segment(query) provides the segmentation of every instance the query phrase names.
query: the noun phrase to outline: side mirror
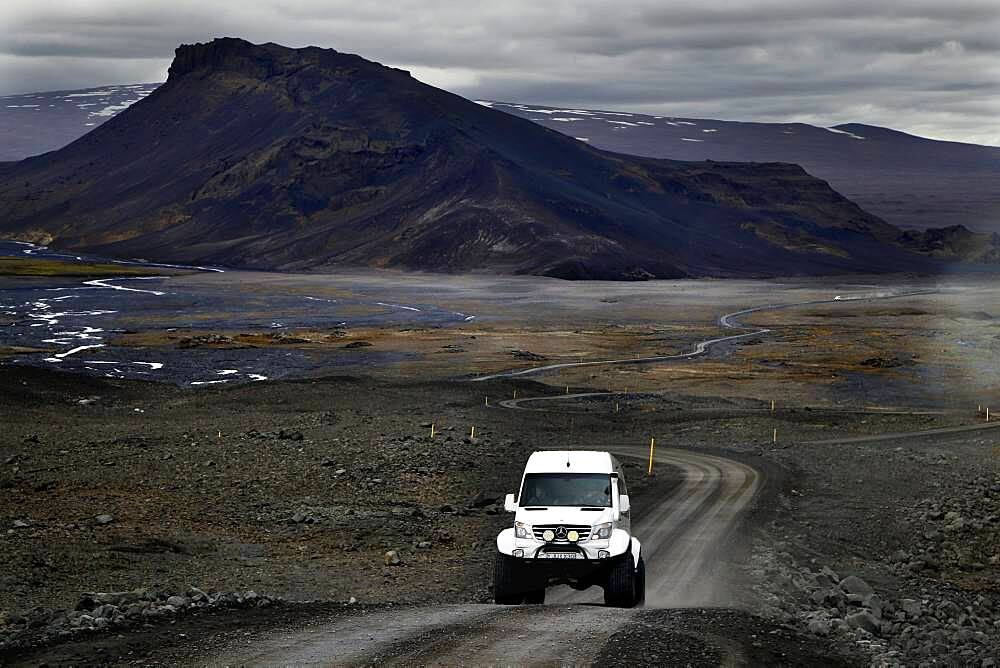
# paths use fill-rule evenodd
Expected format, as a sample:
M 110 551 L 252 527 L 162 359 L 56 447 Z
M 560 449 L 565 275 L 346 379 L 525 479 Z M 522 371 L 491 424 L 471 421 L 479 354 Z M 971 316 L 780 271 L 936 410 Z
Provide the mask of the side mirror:
M 515 512 L 517 508 L 517 503 L 516 505 L 514 494 L 510 493 L 505 496 L 504 505 L 504 510 L 507 512 Z
M 621 513 L 628 513 L 630 510 L 630 500 L 628 494 L 621 494 L 619 497 L 619 508 Z

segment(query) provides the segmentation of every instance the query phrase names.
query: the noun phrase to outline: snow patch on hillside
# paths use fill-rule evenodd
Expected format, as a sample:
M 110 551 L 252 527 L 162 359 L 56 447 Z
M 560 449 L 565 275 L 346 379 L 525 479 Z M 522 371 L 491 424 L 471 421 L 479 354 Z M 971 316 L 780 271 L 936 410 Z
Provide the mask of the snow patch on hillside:
M 824 129 L 830 132 L 840 134 L 846 135 L 852 138 L 859 140 L 864 140 L 865 137 L 846 131 L 831 127 L 827 127 L 822 129 Z

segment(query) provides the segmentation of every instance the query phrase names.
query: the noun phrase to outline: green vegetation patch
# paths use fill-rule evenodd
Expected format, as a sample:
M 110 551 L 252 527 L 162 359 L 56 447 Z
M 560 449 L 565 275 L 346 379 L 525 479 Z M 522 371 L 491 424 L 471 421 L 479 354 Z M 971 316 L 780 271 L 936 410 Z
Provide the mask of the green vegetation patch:
M 179 273 L 174 270 L 167 270 L 156 268 L 99 263 L 81 263 L 43 258 L 0 258 L 0 276 L 85 276 L 89 277 L 110 276 L 140 276 L 161 275 L 165 273 Z

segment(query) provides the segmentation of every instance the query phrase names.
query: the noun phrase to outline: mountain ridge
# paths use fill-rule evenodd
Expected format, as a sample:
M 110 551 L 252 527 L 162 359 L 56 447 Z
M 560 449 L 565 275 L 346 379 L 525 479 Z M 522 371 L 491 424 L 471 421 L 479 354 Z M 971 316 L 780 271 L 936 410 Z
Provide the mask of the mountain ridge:
M 803 165 L 808 172 L 829 182 L 834 188 L 875 215 L 903 228 L 930 228 L 962 225 L 981 233 L 1000 232 L 1000 190 L 994 186 L 1000 179 L 1000 147 L 936 140 L 893 129 L 859 123 L 846 123 L 827 128 L 803 123 L 768 123 L 680 117 L 557 107 L 483 100 L 479 102 L 576 137 L 584 137 L 595 147 L 628 154 L 681 160 L 780 161 Z
M 0 235 L 107 254 L 268 269 L 311 269 L 353 265 L 448 271 L 530 273 L 569 278 L 643 279 L 694 276 L 762 276 L 870 271 L 937 271 L 945 258 L 927 253 L 916 240 L 862 209 L 796 165 L 682 162 L 603 152 L 557 132 L 418 82 L 406 72 L 326 48 L 295 49 L 222 37 L 209 43 L 179 46 L 166 83 L 101 126 L 62 149 L 1 167 L 6 177 L 0 187 Z M 996 250 L 977 238 L 962 247 L 962 256 L 992 261 Z

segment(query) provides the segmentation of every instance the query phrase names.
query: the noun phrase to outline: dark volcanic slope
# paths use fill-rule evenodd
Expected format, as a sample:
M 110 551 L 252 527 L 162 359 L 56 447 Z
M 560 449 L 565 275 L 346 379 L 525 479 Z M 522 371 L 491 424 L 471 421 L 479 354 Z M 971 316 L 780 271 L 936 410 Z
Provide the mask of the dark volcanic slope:
M 165 85 L 65 149 L 0 167 L 0 234 L 20 239 L 114 255 L 264 268 L 307 268 L 337 263 L 453 271 L 505 271 L 583 278 L 767 275 L 936 268 L 925 251 L 950 259 L 953 255 L 992 258 L 997 250 L 974 235 L 953 244 L 956 230 L 911 237 L 865 212 L 795 165 L 685 163 L 608 154 L 551 130 L 420 83 L 405 73 L 355 56 L 317 48 L 294 49 L 223 39 L 179 48 Z
M 1000 148 L 927 139 L 884 128 L 855 124 L 826 128 L 800 123 L 754 123 L 695 118 L 676 118 L 498 102 L 481 102 L 576 137 L 586 137 L 591 146 L 627 154 L 682 160 L 710 160 L 797 163 L 873 214 L 903 228 L 963 225 L 978 231 L 1000 231 Z M 159 84 L 140 84 L 0 97 L 0 161 L 16 160 L 63 147 L 153 91 Z
M 1000 231 L 1000 147 L 931 140 L 884 128 L 854 123 L 825 128 L 799 123 L 753 123 L 694 118 L 679 118 L 495 102 L 488 102 L 489 106 L 532 120 L 575 137 L 586 137 L 591 145 L 608 150 L 637 155 L 684 160 L 765 161 L 795 162 L 865 208 L 893 224 L 908 227 L 935 227 L 961 224 L 979 231 Z

